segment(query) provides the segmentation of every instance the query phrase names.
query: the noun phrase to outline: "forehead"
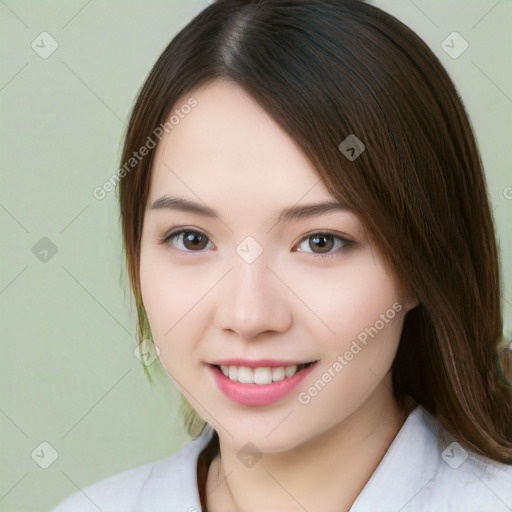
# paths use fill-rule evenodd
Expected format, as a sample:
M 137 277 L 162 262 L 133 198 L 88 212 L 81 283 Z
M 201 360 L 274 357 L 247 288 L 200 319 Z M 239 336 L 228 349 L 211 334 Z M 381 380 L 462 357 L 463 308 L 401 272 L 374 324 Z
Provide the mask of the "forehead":
M 158 146 L 153 166 L 150 199 L 163 192 L 206 198 L 235 195 L 248 201 L 261 201 L 261 196 L 283 203 L 295 203 L 304 198 L 310 200 L 332 198 L 311 162 L 293 140 L 259 105 L 254 99 L 238 86 L 225 81 L 216 80 L 183 96 L 173 108 L 172 115 L 192 97 L 198 104 L 185 115 L 181 113 L 179 123 L 164 136 Z

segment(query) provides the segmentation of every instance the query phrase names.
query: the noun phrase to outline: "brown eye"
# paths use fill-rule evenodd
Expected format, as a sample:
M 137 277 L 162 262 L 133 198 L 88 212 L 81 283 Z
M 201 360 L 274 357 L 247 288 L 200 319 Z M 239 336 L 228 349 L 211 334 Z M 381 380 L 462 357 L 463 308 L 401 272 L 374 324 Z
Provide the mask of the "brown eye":
M 332 235 L 316 234 L 309 237 L 310 243 L 310 247 L 315 246 L 320 249 L 319 253 L 328 253 L 332 248 L 334 244 Z
M 200 250 L 205 248 L 206 237 L 198 233 L 192 231 L 184 232 L 183 241 L 184 246 L 188 249 L 193 250 Z
M 197 231 L 191 230 L 183 230 L 168 234 L 162 241 L 162 242 L 185 252 L 200 252 L 207 247 L 209 240 L 207 236 Z
M 321 233 L 315 233 L 305 237 L 299 244 L 299 251 L 313 254 L 316 257 L 326 258 L 335 256 L 344 249 L 356 244 L 356 242 L 334 234 L 319 232 Z

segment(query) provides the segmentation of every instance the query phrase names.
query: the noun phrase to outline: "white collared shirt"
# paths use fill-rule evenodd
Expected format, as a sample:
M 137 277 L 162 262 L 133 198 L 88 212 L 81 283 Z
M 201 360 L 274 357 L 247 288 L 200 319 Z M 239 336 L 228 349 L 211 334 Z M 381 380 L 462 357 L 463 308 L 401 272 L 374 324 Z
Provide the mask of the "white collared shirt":
M 421 405 L 417 405 L 409 415 L 378 466 L 352 506 L 349 512 L 512 512 L 512 466 L 501 464 L 464 450 Z M 132 468 L 97 482 L 75 493 L 59 504 L 52 512 L 159 512 L 201 512 L 197 478 L 197 460 L 200 453 L 210 440 L 214 431 L 210 425 L 206 425 L 200 436 L 166 458 Z

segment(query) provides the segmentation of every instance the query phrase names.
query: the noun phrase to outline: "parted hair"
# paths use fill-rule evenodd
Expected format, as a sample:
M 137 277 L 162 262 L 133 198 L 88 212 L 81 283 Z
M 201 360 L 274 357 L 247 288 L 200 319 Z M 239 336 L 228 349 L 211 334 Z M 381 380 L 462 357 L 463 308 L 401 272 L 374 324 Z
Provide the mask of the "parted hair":
M 215 79 L 229 80 L 248 92 L 308 156 L 331 194 L 357 214 L 376 248 L 401 282 L 419 299 L 419 305 L 407 313 L 392 370 L 395 401 L 403 405 L 407 394 L 436 417 L 462 446 L 497 461 L 512 464 L 512 390 L 500 381 L 495 355 L 503 335 L 499 255 L 482 163 L 467 113 L 454 85 L 441 63 L 421 38 L 400 21 L 376 7 L 359 0 L 219 0 L 204 9 L 174 37 L 153 66 L 135 101 L 125 136 L 121 164 L 127 161 L 188 93 Z M 140 244 L 155 149 L 119 181 L 118 194 L 126 268 L 137 309 L 137 343 L 152 337 L 140 290 Z M 349 134 L 354 134 L 365 144 L 366 150 L 352 162 L 338 148 Z M 186 425 L 191 436 L 196 437 L 205 423 L 182 396 Z

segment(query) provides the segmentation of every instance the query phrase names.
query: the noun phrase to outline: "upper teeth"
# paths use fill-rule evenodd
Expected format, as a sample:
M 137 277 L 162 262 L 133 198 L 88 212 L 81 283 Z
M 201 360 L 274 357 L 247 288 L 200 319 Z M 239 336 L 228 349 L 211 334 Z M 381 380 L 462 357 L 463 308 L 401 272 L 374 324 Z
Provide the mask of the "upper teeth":
M 270 383 L 282 380 L 287 377 L 291 377 L 299 370 L 305 367 L 307 364 L 302 364 L 298 366 L 296 365 L 284 367 L 261 367 L 253 368 L 242 366 L 229 366 L 221 365 L 220 368 L 224 375 L 230 379 L 230 380 L 248 384 L 270 384 Z

